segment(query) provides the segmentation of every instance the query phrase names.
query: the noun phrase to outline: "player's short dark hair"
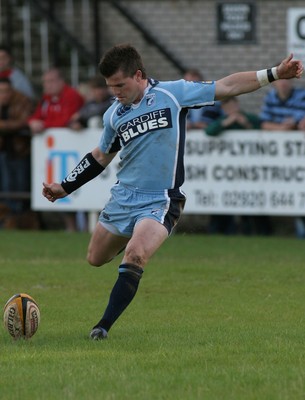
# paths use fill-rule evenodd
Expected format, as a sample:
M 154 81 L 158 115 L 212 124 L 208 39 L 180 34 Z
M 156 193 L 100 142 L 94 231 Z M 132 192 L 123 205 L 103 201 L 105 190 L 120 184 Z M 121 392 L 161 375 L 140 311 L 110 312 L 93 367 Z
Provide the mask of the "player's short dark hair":
M 146 76 L 146 72 L 140 55 L 134 47 L 129 44 L 121 44 L 113 47 L 105 53 L 101 60 L 99 64 L 99 71 L 106 79 L 113 75 L 120 70 L 123 72 L 126 77 L 130 77 L 134 76 L 137 71 L 140 70 L 142 71 L 142 75 L 145 80 Z

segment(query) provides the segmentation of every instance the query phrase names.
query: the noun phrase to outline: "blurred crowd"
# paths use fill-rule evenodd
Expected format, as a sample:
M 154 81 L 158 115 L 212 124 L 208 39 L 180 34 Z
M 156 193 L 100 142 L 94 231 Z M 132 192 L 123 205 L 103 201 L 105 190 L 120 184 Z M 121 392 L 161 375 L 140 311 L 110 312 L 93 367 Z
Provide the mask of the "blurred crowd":
M 79 88 L 73 88 L 66 81 L 62 71 L 58 68 L 51 68 L 43 73 L 41 80 L 41 97 L 37 96 L 29 79 L 21 70 L 14 65 L 13 57 L 8 47 L 0 45 L 0 228 L 16 228 L 21 227 L 42 228 L 43 223 L 37 213 L 31 212 L 30 205 L 31 171 L 31 139 L 33 135 L 41 134 L 45 129 L 66 127 L 79 132 L 87 132 L 83 129 L 102 127 L 102 118 L 104 113 L 111 104 L 112 97 L 102 76 L 95 76 L 81 84 Z M 61 213 L 60 217 L 67 231 L 86 230 L 86 217 L 77 215 L 79 213 Z
M 85 128 L 102 128 L 102 116 L 112 103 L 112 96 L 102 76 L 94 76 L 75 88 L 70 85 L 59 68 L 51 68 L 43 73 L 41 80 L 41 94 L 37 96 L 29 79 L 14 63 L 13 57 L 8 47 L 0 45 L 0 228 L 9 228 L 28 227 L 38 229 L 44 228 L 38 213 L 32 213 L 30 205 L 31 171 L 31 139 L 33 135 L 41 134 L 45 129 L 65 127 L 85 134 Z M 188 110 L 187 129 L 195 129 L 208 136 L 217 136 L 228 130 L 262 129 L 268 131 L 278 131 L 305 130 L 305 88 L 294 87 L 293 80 L 279 80 L 273 82 L 262 103 L 260 114 L 250 113 L 243 110 L 237 98 L 230 98 L 212 105 Z M 207 232 L 221 234 L 270 235 L 274 232 L 270 216 L 210 215 L 208 223 Z M 87 230 L 86 215 L 81 213 L 59 213 L 64 228 L 68 231 Z M 300 238 L 305 238 L 305 215 L 295 218 L 295 235 Z M 182 76 L 186 81 L 203 81 L 204 77 L 199 70 L 190 69 Z

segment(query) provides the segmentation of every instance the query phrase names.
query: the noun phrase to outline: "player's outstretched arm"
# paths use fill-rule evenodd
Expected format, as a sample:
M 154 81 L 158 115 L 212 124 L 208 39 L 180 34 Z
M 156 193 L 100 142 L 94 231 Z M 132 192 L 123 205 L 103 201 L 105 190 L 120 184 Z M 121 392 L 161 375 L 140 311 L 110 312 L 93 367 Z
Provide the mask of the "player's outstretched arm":
M 278 79 L 290 79 L 295 78 L 299 79 L 302 75 L 303 71 L 303 66 L 300 60 L 293 60 L 293 55 L 291 54 L 282 61 L 280 65 L 269 69 L 258 71 L 238 72 L 216 81 L 216 88 L 215 99 L 220 100 L 229 97 L 252 92 Z

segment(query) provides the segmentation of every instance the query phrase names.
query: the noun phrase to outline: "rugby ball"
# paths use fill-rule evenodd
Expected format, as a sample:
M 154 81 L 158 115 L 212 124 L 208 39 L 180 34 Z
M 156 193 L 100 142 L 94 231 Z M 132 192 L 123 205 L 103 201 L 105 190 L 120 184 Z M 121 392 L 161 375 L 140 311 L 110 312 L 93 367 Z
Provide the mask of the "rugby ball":
M 4 325 L 6 329 L 9 333 L 14 339 L 28 339 L 34 335 L 38 328 L 40 321 L 40 311 L 38 305 L 34 299 L 29 295 L 24 293 L 20 293 L 12 296 L 6 303 L 4 307 Z

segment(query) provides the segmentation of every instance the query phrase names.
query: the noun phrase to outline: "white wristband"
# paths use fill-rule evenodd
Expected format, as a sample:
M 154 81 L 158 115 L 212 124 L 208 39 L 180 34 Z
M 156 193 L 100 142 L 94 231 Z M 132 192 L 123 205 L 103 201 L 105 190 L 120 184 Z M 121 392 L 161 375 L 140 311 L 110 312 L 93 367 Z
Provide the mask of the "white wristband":
M 275 80 L 278 80 L 279 78 L 277 72 L 277 67 L 273 67 L 272 69 L 266 69 L 257 71 L 257 79 L 261 87 L 267 85 Z

